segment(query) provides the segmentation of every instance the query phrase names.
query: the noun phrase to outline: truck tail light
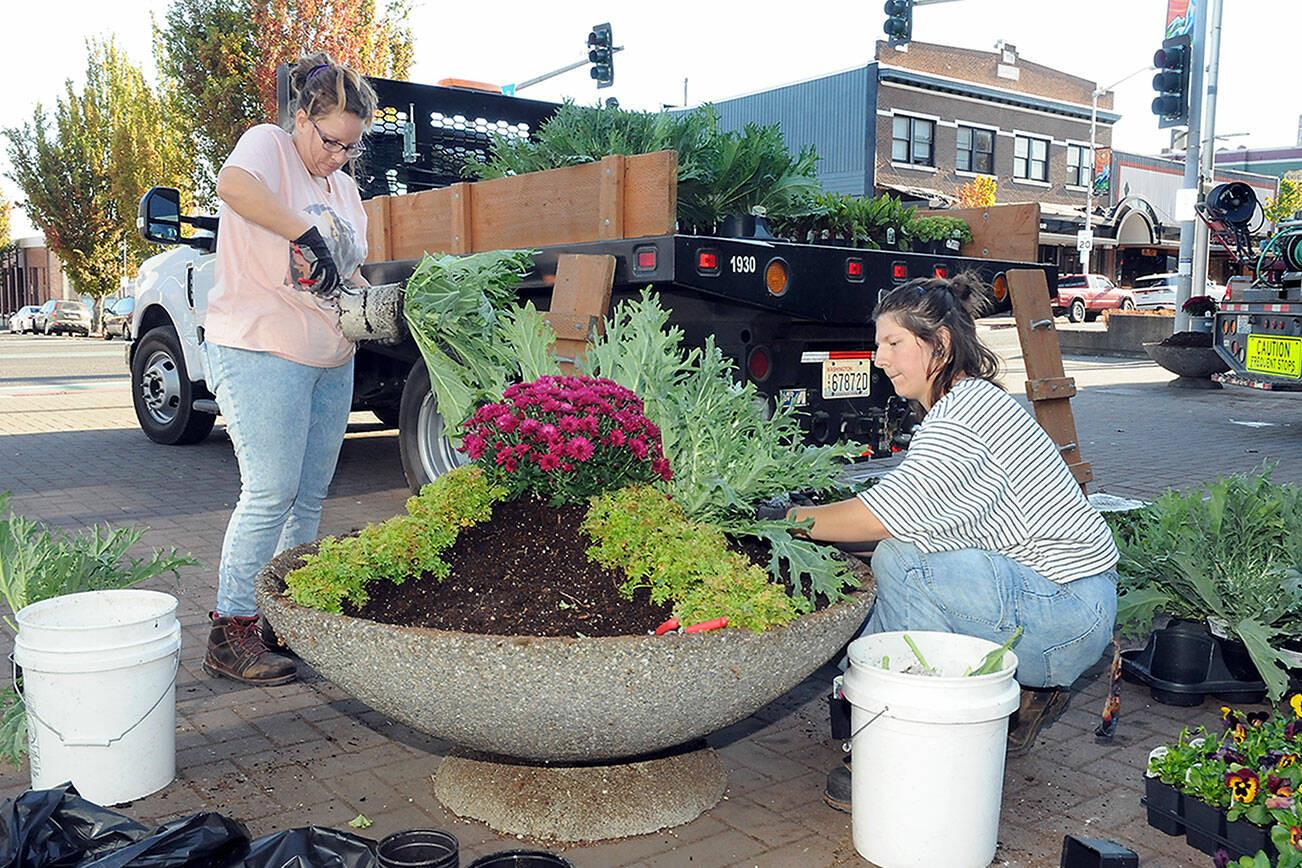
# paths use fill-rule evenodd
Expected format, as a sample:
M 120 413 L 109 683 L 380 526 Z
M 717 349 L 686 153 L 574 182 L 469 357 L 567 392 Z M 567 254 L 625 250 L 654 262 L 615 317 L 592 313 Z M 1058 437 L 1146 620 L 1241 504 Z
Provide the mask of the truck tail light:
M 765 283 L 768 290 L 773 296 L 781 296 L 786 292 L 789 282 L 788 270 L 785 261 L 779 258 L 775 258 L 769 262 L 765 269 Z
M 856 258 L 850 258 L 846 260 L 845 270 L 846 278 L 853 282 L 862 282 L 864 279 L 864 263 L 862 259 Z
M 747 369 L 752 381 L 761 382 L 767 380 L 772 370 L 771 358 L 767 348 L 761 346 L 752 349 L 747 358 Z
M 714 251 L 702 250 L 698 251 L 697 272 L 706 275 L 717 275 L 719 272 L 719 260 L 718 253 Z
M 942 279 L 947 278 L 948 270 L 946 266 L 938 264 L 933 267 L 933 277 Z
M 654 247 L 648 248 L 639 248 L 635 250 L 635 270 L 640 272 L 645 271 L 654 271 L 657 265 L 657 258 L 656 251 Z
M 1008 297 L 1008 287 L 1006 273 L 998 273 L 992 282 L 992 293 L 996 301 L 1002 302 Z
M 892 279 L 896 282 L 901 282 L 907 279 L 908 275 L 908 271 L 906 263 L 900 261 L 892 263 Z

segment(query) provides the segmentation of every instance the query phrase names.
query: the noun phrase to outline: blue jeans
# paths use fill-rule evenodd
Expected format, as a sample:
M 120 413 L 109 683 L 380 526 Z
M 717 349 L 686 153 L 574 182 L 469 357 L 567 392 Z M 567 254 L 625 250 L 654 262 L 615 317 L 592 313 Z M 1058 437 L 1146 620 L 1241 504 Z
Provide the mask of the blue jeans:
M 999 554 L 973 549 L 924 554 L 915 545 L 891 538 L 878 543 L 870 561 L 877 584 L 877 599 L 863 634 L 907 630 L 951 632 L 981 637 L 1003 645 L 1020 625 L 1024 632 L 1013 649 L 1018 658 L 1017 681 L 1027 687 L 1067 686 L 1100 657 L 1112 639 L 1117 605 L 1115 570 L 1061 584 L 1050 581 L 1028 567 Z
M 254 576 L 275 554 L 316 538 L 324 498 L 334 473 L 352 404 L 353 360 L 332 368 L 311 367 L 270 354 L 204 343 L 209 384 L 222 411 L 240 469 L 241 491 L 224 537 L 220 562 L 217 615 L 248 617 L 258 614 L 253 588 Z

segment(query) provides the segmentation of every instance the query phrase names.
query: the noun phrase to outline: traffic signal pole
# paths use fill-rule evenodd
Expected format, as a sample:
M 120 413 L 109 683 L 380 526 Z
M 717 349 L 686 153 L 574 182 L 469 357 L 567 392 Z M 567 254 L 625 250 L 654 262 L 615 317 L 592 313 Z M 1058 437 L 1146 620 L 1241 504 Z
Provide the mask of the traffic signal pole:
M 1214 185 L 1215 129 L 1219 67 L 1219 51 L 1223 0 L 1212 0 L 1210 7 L 1209 28 L 1210 34 L 1206 52 L 1208 73 L 1203 127 L 1205 132 L 1201 146 L 1201 165 L 1198 180 L 1197 200 L 1204 203 L 1209 185 Z M 1210 228 L 1201 218 L 1195 222 L 1191 284 L 1191 294 L 1202 295 L 1206 293 L 1210 246 Z
M 1204 79 L 1205 22 L 1200 15 L 1194 24 L 1190 51 L 1189 108 L 1183 189 L 1194 190 L 1198 188 Z M 1194 256 L 1196 215 L 1190 214 L 1188 219 L 1181 222 L 1174 332 L 1188 331 L 1190 321 L 1189 314 L 1183 311 L 1183 305 L 1191 296 Z

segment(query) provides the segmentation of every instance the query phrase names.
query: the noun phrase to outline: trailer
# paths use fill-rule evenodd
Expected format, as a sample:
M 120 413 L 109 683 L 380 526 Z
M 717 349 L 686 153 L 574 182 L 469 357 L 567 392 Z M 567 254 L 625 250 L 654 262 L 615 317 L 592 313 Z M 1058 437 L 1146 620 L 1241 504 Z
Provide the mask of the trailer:
M 865 458 L 889 456 L 907 445 L 911 411 L 873 364 L 872 312 L 881 294 L 911 279 L 975 271 L 992 287 L 990 314 L 1010 310 L 1004 273 L 1013 268 L 1041 268 L 1051 296 L 1056 293 L 1057 270 L 1051 265 L 958 255 L 958 250 L 924 253 L 793 242 L 774 238 L 684 234 L 677 231 L 677 154 L 671 151 L 624 156 L 507 178 L 465 183 L 459 171 L 469 153 L 487 154 L 491 132 L 527 136 L 558 106 L 483 92 L 372 79 L 382 105 L 365 154 L 352 168 L 367 209 L 370 258 L 362 273 L 372 283 L 403 283 L 426 252 L 461 254 L 500 249 L 533 249 L 535 267 L 520 288 L 521 298 L 548 312 L 561 344 L 580 347 L 600 329 L 600 322 L 553 308 L 553 290 L 574 280 L 567 272 L 595 259 L 609 263 L 608 303 L 616 304 L 650 287 L 692 347 L 711 338 L 762 398 L 761 414 L 783 405 L 798 409 L 809 442 L 828 443 L 849 439 L 866 444 Z M 137 416 L 145 433 L 159 443 L 184 444 L 204 439 L 220 411 L 206 387 L 199 345 L 212 273 L 212 235 L 185 236 L 180 225 L 188 223 L 215 234 L 215 218 L 181 215 L 175 191 L 155 187 L 141 202 L 140 232 L 149 240 L 179 247 L 146 261 L 136 282 L 137 307 L 128 354 Z M 371 411 L 384 423 L 397 426 L 404 471 L 413 490 L 466 460 L 451 444 L 413 340 L 391 345 L 368 341 L 358 345 L 353 409 Z M 1014 207 L 1017 225 L 1038 231 L 1038 216 Z M 986 226 L 985 252 L 1001 234 L 997 218 Z

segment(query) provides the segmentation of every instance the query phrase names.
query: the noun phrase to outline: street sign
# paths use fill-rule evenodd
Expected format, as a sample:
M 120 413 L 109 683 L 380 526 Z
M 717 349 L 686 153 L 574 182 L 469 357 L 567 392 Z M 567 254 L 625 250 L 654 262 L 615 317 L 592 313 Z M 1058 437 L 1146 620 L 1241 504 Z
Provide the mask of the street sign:
M 1077 236 L 1076 249 L 1081 252 L 1090 252 L 1093 248 L 1093 235 L 1092 230 L 1083 229 L 1078 231 Z

